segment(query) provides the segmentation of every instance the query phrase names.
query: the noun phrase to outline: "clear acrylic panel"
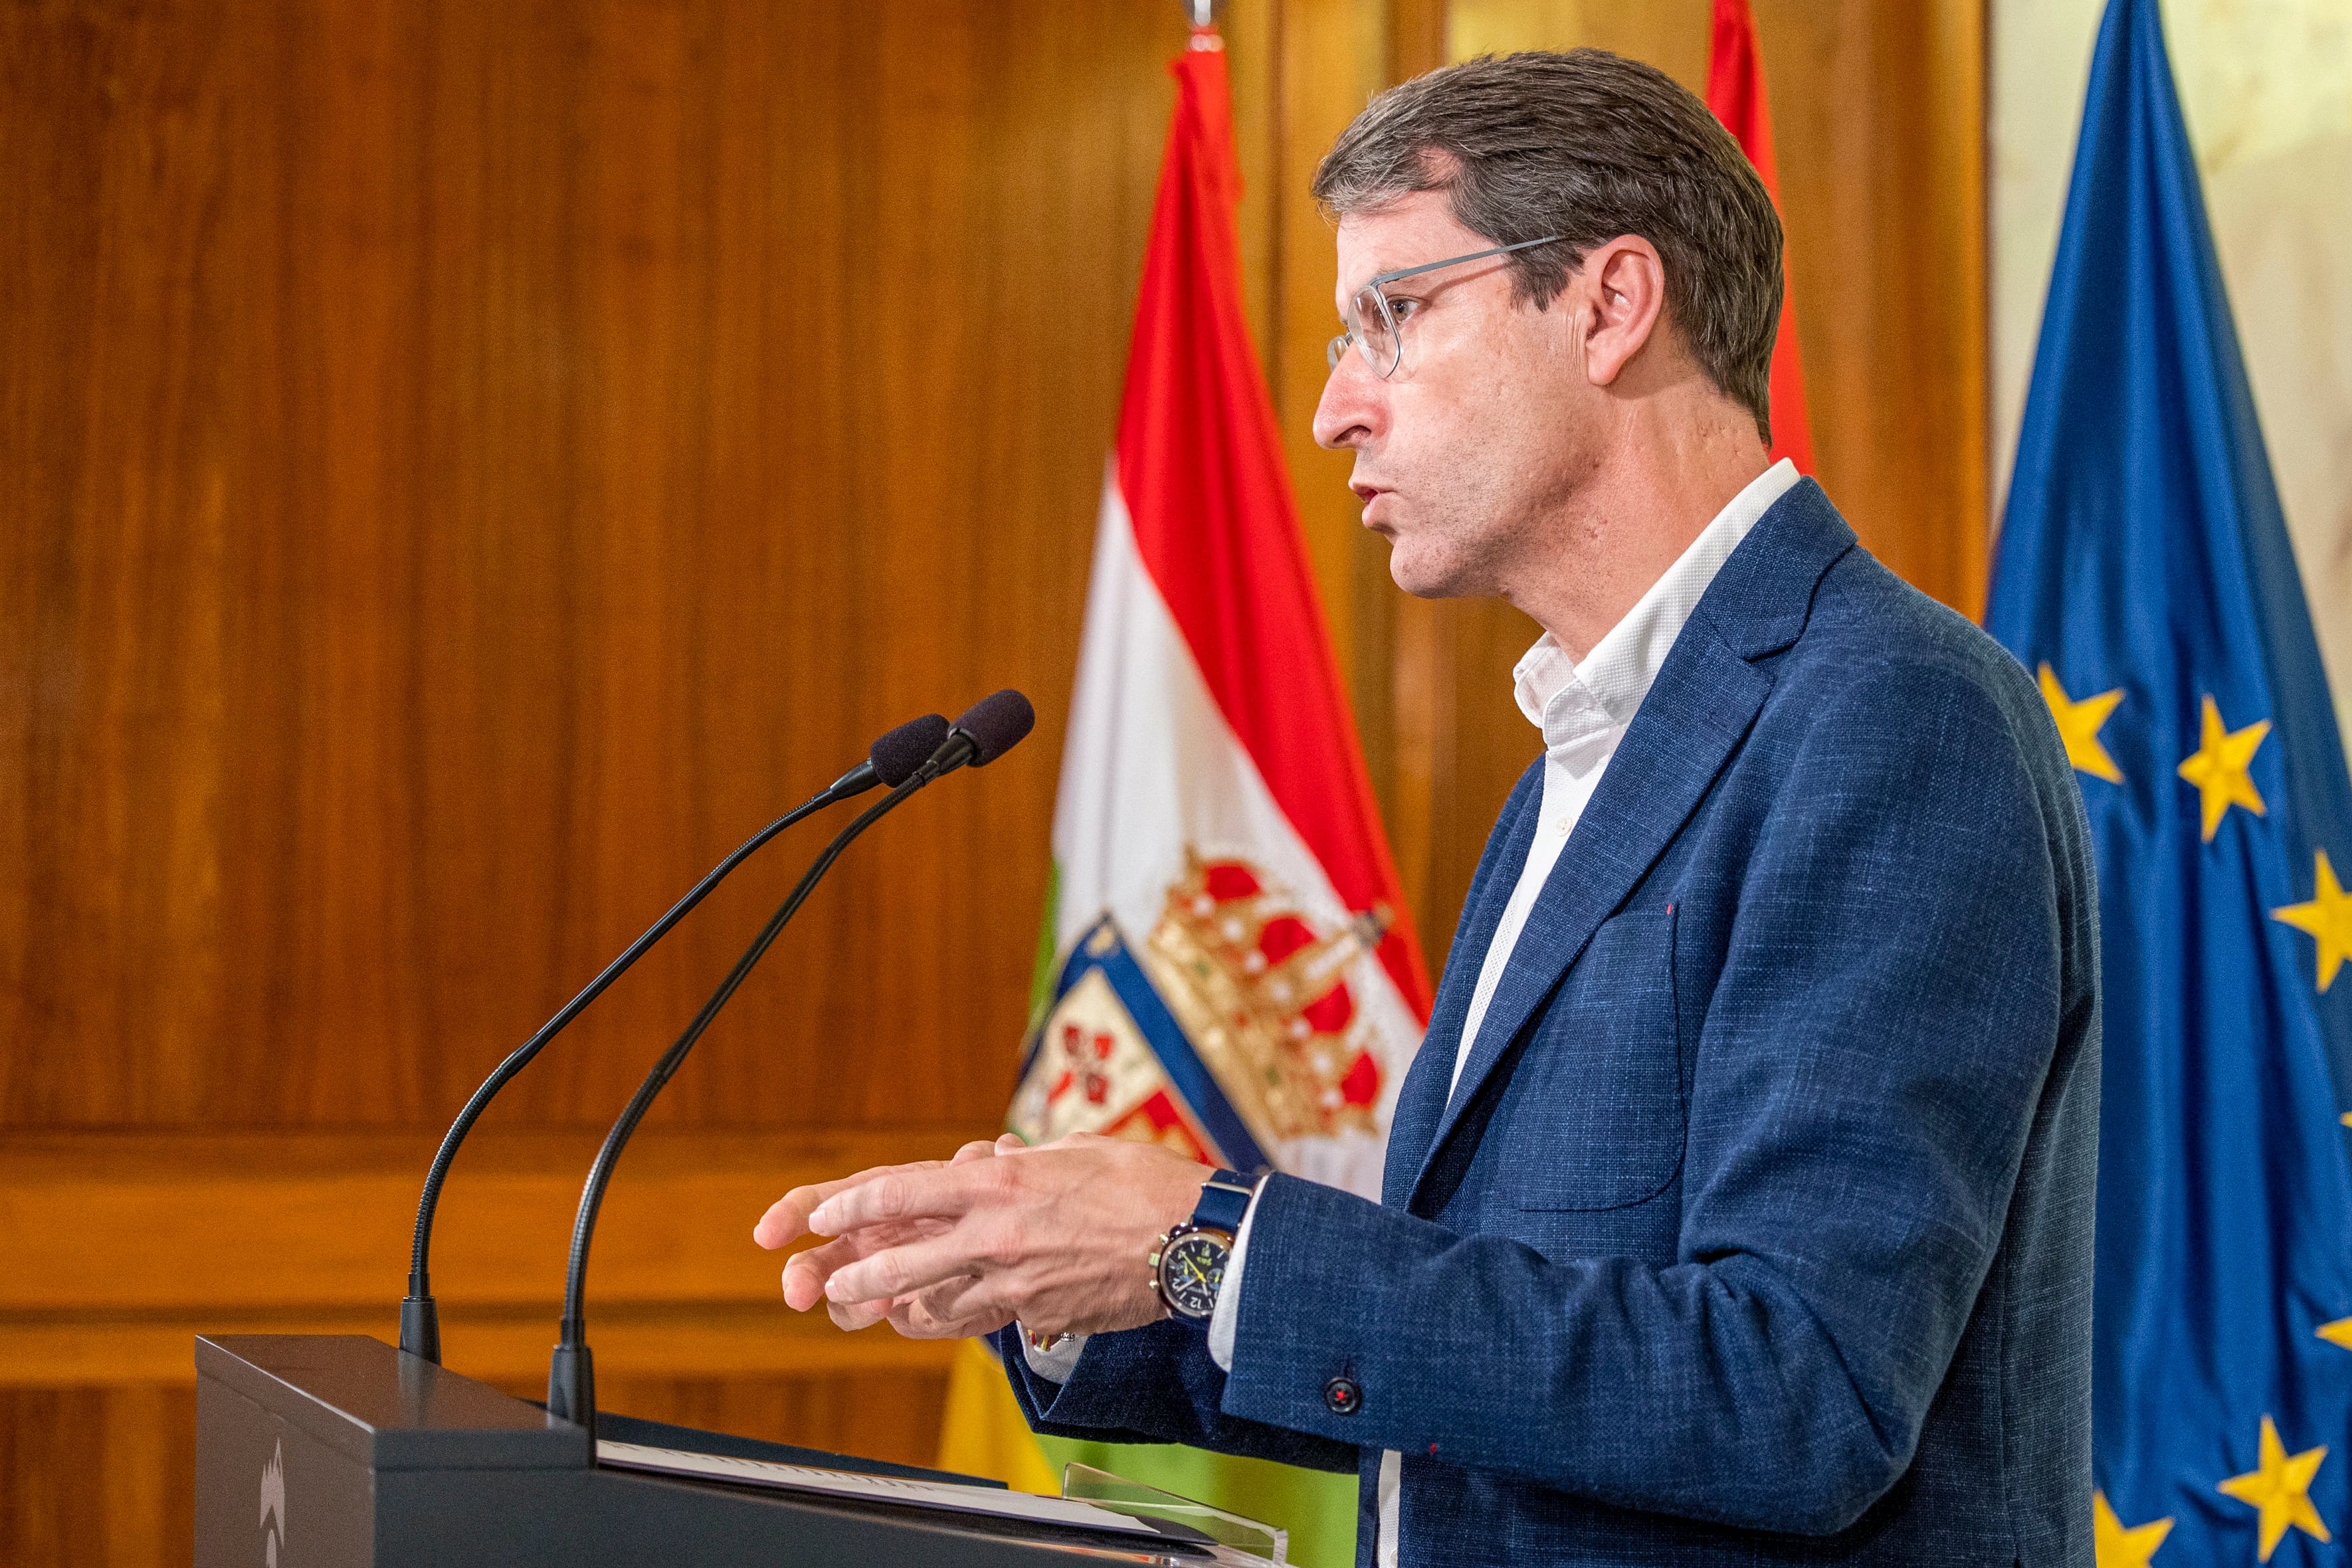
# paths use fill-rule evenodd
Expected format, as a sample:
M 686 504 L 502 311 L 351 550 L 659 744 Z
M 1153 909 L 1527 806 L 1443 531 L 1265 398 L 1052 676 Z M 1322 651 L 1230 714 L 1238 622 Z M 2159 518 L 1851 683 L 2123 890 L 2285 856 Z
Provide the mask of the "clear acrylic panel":
M 1063 1496 L 1138 1518 L 1160 1519 L 1191 1527 L 1216 1543 L 1213 1562 L 1238 1565 L 1264 1563 L 1280 1568 L 1286 1563 L 1287 1531 L 1087 1466 L 1072 1462 L 1064 1468 Z

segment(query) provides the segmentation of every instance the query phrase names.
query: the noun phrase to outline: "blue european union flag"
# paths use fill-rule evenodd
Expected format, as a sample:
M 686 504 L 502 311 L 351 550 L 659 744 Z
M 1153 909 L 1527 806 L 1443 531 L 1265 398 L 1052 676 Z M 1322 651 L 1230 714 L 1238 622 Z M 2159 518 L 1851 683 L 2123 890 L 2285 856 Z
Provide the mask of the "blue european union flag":
M 2352 1527 L 2352 1173 L 2340 1113 L 2352 1100 L 2352 785 L 2221 277 L 2154 0 L 2111 0 L 2101 31 L 1998 556 L 1987 626 L 2037 673 L 2084 790 L 2100 868 L 2105 1045 L 2095 1334 L 2095 1533 L 2100 1565 L 2331 1560 L 2326 1542 Z

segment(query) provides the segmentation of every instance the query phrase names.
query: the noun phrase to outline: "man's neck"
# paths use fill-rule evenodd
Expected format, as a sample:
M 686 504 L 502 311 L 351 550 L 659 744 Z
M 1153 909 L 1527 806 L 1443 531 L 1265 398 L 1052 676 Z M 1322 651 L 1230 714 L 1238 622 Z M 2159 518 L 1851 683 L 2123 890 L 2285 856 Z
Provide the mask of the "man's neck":
M 1556 527 L 1544 531 L 1550 548 L 1528 564 L 1505 597 L 1535 619 L 1580 663 L 1735 498 L 1769 466 L 1769 453 L 1744 414 L 1628 433 L 1590 480 L 1562 505 Z

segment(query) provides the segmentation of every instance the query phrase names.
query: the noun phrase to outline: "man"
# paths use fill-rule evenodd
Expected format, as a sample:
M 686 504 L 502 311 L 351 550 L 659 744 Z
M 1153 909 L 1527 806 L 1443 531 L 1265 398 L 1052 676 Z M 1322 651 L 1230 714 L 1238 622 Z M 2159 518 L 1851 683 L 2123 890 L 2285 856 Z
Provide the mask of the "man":
M 785 1265 L 787 1301 L 918 1335 L 996 1333 L 1021 1404 L 1039 1430 L 1128 1441 L 1175 1441 L 1360 1473 L 1363 1562 L 2006 1564 L 2090 1562 L 2089 1321 L 2097 1066 L 2095 887 L 2073 774 L 2030 678 L 1978 630 L 1903 585 L 1860 548 L 1818 487 L 1768 461 L 1768 370 L 1780 294 L 1780 227 L 1759 182 L 1700 102 L 1647 67 L 1581 50 L 1466 63 L 1382 94 L 1341 137 L 1314 186 L 1337 225 L 1343 333 L 1314 426 L 1319 442 L 1356 452 L 1354 486 L 1406 592 L 1503 596 L 1546 628 L 1516 673 L 1517 703 L 1546 743 L 1491 836 L 1392 1129 L 1381 1205 L 1286 1176 L 1215 1176 L 1158 1148 L 1082 1137 L 1028 1150 L 1009 1142 L 790 1193 L 759 1224 L 762 1245 L 834 1237 Z

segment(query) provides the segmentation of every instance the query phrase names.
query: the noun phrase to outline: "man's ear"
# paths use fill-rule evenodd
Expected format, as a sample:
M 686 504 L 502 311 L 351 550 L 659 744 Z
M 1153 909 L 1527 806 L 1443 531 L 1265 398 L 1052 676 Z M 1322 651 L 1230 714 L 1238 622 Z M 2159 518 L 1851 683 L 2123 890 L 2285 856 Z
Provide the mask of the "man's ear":
M 1580 269 L 1586 309 L 1582 315 L 1587 378 L 1596 386 L 1609 386 L 1658 330 L 1664 305 L 1665 291 L 1662 259 L 1651 242 L 1635 236 L 1621 236 L 1590 250 Z

